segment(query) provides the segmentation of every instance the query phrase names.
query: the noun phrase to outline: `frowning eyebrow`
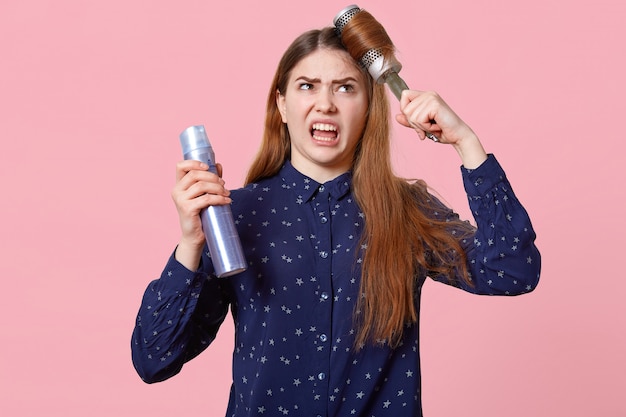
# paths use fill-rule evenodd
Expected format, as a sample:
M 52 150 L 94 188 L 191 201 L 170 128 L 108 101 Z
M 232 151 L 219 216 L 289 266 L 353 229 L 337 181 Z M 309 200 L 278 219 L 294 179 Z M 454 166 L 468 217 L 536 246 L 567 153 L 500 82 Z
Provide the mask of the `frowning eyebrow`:
M 308 83 L 314 84 L 317 83 L 321 83 L 321 79 L 317 78 L 310 78 L 306 76 L 301 76 L 297 78 L 296 77 L 295 81 L 304 81 Z M 345 78 L 334 80 L 333 79 L 332 84 L 345 84 L 351 82 L 357 83 L 357 79 L 353 77 L 345 77 Z

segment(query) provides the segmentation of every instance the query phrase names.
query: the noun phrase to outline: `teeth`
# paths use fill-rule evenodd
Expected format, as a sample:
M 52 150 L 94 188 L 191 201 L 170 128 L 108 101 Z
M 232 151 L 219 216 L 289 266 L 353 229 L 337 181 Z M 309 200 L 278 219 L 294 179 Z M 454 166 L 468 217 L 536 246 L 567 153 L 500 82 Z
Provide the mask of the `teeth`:
M 331 142 L 335 139 L 331 138 L 322 137 L 314 135 L 313 134 L 313 138 L 316 140 L 324 142 Z
M 313 130 L 328 131 L 337 131 L 337 128 L 334 126 L 329 124 L 321 123 L 316 123 L 312 126 Z

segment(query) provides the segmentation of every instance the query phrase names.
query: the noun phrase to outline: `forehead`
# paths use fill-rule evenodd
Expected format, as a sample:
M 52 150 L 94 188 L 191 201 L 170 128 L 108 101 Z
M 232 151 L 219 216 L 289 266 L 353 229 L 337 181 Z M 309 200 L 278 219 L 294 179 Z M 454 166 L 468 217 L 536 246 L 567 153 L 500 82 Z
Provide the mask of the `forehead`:
M 296 64 L 291 72 L 291 81 L 301 77 L 306 77 L 312 79 L 318 79 L 322 81 L 329 81 L 349 78 L 353 78 L 360 82 L 363 82 L 363 74 L 355 62 L 346 51 L 324 48 L 316 50 L 303 58 Z

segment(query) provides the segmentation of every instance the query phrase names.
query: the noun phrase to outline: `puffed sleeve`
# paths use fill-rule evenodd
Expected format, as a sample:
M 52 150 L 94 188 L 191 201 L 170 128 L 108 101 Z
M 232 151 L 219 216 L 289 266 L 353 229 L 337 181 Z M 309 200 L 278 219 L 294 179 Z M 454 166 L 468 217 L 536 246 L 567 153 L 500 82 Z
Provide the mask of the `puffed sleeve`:
M 140 377 L 147 383 L 152 383 L 162 381 L 178 373 L 185 362 L 193 358 L 203 351 L 213 341 L 220 326 L 228 312 L 229 301 L 227 281 L 216 277 L 201 266 L 198 271 L 190 271 L 178 262 L 172 254 L 159 279 L 152 281 L 148 286 L 143 297 L 132 336 L 131 347 L 133 364 Z M 204 254 L 202 265 L 210 265 L 210 261 Z
M 464 185 L 468 198 L 471 211 L 477 226 L 472 236 L 461 239 L 461 244 L 467 256 L 471 285 L 458 278 L 451 282 L 445 278 L 434 276 L 435 280 L 451 284 L 473 293 L 491 295 L 517 295 L 527 293 L 534 290 L 539 280 L 541 264 L 541 256 L 535 244 L 536 235 L 527 212 L 515 195 L 503 169 L 493 155 L 489 155 L 488 159 L 476 169 L 471 170 L 461 167 Z M 457 216 L 452 211 L 446 216 Z

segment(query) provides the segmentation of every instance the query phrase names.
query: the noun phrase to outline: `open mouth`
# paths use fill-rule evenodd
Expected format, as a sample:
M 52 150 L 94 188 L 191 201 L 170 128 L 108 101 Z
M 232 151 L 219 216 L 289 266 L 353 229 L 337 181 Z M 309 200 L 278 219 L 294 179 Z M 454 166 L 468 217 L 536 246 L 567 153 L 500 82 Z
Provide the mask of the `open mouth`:
M 325 123 L 314 123 L 311 130 L 311 134 L 314 140 L 320 141 L 329 142 L 336 140 L 338 135 L 336 126 L 331 124 Z

